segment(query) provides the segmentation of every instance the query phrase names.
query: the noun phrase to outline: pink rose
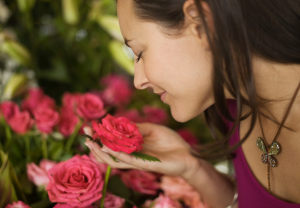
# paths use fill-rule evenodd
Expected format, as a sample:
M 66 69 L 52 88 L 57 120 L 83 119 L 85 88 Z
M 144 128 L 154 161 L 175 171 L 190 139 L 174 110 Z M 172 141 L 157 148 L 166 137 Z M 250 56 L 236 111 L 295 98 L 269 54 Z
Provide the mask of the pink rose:
M 104 108 L 104 105 L 101 99 L 95 95 L 94 95 L 90 93 L 86 93 L 86 94 L 81 95 L 78 101 L 78 104 L 76 110 L 79 116 L 86 120 L 89 120 L 98 119 L 105 115 L 106 111 Z
M 30 163 L 26 165 L 27 167 L 27 173 L 28 179 L 32 182 L 37 186 L 47 186 L 48 182 L 49 184 L 49 179 L 47 174 L 50 169 L 56 165 L 56 162 L 50 161 L 51 160 L 42 159 L 40 162 L 40 166 L 38 166 L 34 163 Z
M 132 109 L 127 111 L 121 110 L 120 110 L 113 116 L 117 117 L 115 118 L 124 117 L 128 119 L 133 122 L 137 123 L 144 122 L 145 120 L 139 113 L 139 111 L 135 109 Z
M 75 207 L 68 204 L 57 204 L 52 208 L 78 208 L 80 207 Z M 94 206 L 90 205 L 85 207 L 83 208 L 94 208 Z
M 106 174 L 107 169 L 108 165 L 104 163 L 99 163 L 96 159 L 93 153 L 91 151 L 89 154 L 90 159 L 99 167 L 100 171 L 104 174 Z M 122 171 L 116 168 L 112 168 L 111 171 L 111 176 L 115 175 L 119 175 L 121 172 Z
M 91 205 L 102 197 L 102 190 L 104 182 L 103 174 L 95 163 L 91 161 L 89 157 L 85 155 L 81 156 L 80 155 L 76 155 L 69 160 L 59 163 L 48 171 L 48 176 L 50 181 L 46 188 L 49 198 L 51 202 L 66 203 L 74 207 L 85 207 Z
M 161 108 L 158 108 L 150 106 L 144 106 L 142 110 L 145 116 L 145 121 L 158 124 L 165 124 L 167 122 L 168 118 L 168 116 L 165 110 Z
M 14 131 L 19 134 L 24 134 L 31 129 L 33 122 L 34 122 L 33 119 L 31 119 L 29 112 L 25 111 L 23 112 L 19 112 L 17 113 L 7 121 L 9 125 L 13 130 Z
M 191 146 L 196 145 L 198 144 L 198 140 L 197 138 L 190 130 L 186 129 L 181 129 L 177 131 L 177 132 L 187 143 L 191 145 Z
M 121 175 L 121 179 L 126 186 L 141 193 L 151 195 L 156 195 L 159 188 L 159 183 L 157 182 L 158 178 L 156 174 L 149 172 L 138 170 L 128 170 L 130 171 L 122 172 Z
M 34 111 L 37 107 L 45 107 L 53 109 L 56 107 L 54 99 L 53 99 L 46 95 L 44 93 L 40 88 L 32 88 L 31 90 L 30 88 L 27 98 L 22 102 L 21 106 L 23 110 L 28 110 L 32 115 Z
M 58 123 L 60 133 L 61 133 L 66 137 L 70 136 L 74 131 L 76 126 L 79 122 L 79 119 L 70 108 L 65 107 L 61 109 L 60 119 L 59 124 Z
M 42 107 L 38 107 L 34 112 L 34 116 L 36 120 L 36 124 L 39 130 L 44 133 L 51 133 L 53 129 L 54 126 L 58 124 L 59 120 L 59 113 L 50 108 L 41 106 Z
M 66 92 L 68 93 L 64 93 L 63 98 L 63 106 L 70 109 L 74 112 L 75 112 L 75 108 L 78 102 L 81 95 L 82 94 L 78 93 L 73 94 Z
M 104 118 L 102 120 L 102 125 L 97 123 L 93 121 L 93 128 L 96 133 L 94 135 L 94 139 L 99 138 L 102 143 L 114 151 L 120 151 L 125 152 L 129 154 L 135 151 L 138 151 L 142 149 L 143 137 L 140 132 L 136 124 L 123 117 L 119 118 L 115 118 L 109 114 Z
M 131 97 L 133 93 L 133 91 L 129 84 L 128 80 L 124 77 L 119 75 L 108 75 L 101 80 L 101 84 L 105 85 L 107 86 L 105 90 L 103 91 L 101 96 L 105 103 L 109 105 L 117 105 L 126 104 L 130 102 Z
M 160 188 L 164 191 L 165 195 L 169 197 L 174 200 L 178 200 L 182 201 L 187 205 L 194 208 L 204 208 L 208 206 L 202 202 L 201 199 L 200 194 L 189 184 L 182 178 L 180 177 L 166 176 L 162 176 L 161 181 Z
M 105 197 L 104 203 L 104 207 L 107 208 L 119 208 L 123 207 L 124 203 L 125 203 L 125 199 L 121 198 L 110 193 L 107 193 Z
M 147 200 L 143 206 L 145 208 L 149 208 L 151 205 L 151 208 L 180 208 L 182 207 L 180 203 L 177 201 L 175 201 L 166 196 L 165 196 L 162 194 L 160 194 L 158 198 L 157 197 L 154 201 L 148 200 Z M 190 207 L 193 208 L 195 207 Z
M 6 206 L 5 208 L 31 208 L 23 202 L 21 201 L 17 201 L 19 202 L 13 202 L 13 203 Z
M 7 121 L 11 118 L 17 113 L 19 112 L 19 108 L 18 105 L 13 102 L 9 101 L 5 101 L 0 104 L 0 116 L 3 115 L 4 119 Z

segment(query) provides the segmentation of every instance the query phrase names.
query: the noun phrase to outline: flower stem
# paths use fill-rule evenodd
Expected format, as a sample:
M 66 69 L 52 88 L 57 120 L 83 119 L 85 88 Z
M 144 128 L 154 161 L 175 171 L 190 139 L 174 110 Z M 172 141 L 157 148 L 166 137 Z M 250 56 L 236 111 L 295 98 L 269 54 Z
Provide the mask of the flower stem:
M 106 173 L 104 186 L 102 194 L 101 204 L 100 208 L 104 208 L 104 204 L 106 192 L 109 179 L 111 171 L 111 167 L 109 166 L 108 165 Z
M 78 133 L 78 132 L 80 129 L 82 125 L 82 122 L 79 122 L 76 126 L 74 131 L 67 141 L 65 149 L 67 154 L 69 152 L 71 148 Z
M 25 142 L 26 154 L 26 160 L 28 164 L 31 160 L 30 153 L 30 139 L 28 135 L 25 135 L 25 139 L 24 137 Z
M 42 149 L 43 157 L 44 159 L 48 159 L 48 155 L 47 144 L 47 139 L 42 138 Z
M 8 125 L 6 123 L 5 125 L 5 130 L 7 141 L 11 141 L 12 138 L 11 131 Z

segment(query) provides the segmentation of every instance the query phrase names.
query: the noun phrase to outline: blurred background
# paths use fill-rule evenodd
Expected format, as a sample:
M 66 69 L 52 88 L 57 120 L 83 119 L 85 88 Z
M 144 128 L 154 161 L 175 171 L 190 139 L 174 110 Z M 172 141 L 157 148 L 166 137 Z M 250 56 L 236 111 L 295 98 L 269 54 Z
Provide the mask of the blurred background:
M 60 112 L 66 92 L 73 95 L 88 93 L 95 95 L 102 99 L 108 112 L 116 116 L 124 116 L 136 122 L 146 121 L 165 125 L 181 133 L 182 137 L 186 137 L 190 144 L 206 144 L 213 141 L 206 126 L 203 114 L 186 123 L 178 123 L 172 117 L 168 106 L 161 102 L 160 97 L 147 90 L 139 91 L 134 89 L 133 85 L 134 63 L 134 54 L 124 43 L 116 15 L 116 6 L 113 0 L 0 0 L 0 103 L 11 101 L 21 106 L 23 102 L 31 96 L 30 89 L 38 89 L 45 95 L 54 100 L 56 110 Z M 39 208 L 39 200 L 47 200 L 47 194 L 35 189 L 26 177 L 26 163 L 33 162 L 38 163 L 43 157 L 57 162 L 69 159 L 76 154 L 83 154 L 89 152 L 83 144 L 84 140 L 79 134 L 82 123 L 78 126 L 68 135 L 60 130 L 59 126 L 55 127 L 51 133 L 47 134 L 47 143 L 39 142 L 44 139 L 45 135 L 32 128 L 26 135 L 31 138 L 30 142 L 20 141 L 24 136 L 14 132 L 14 128 L 3 121 L 0 130 L 1 168 L 5 171 L 4 161 L 10 161 L 14 170 L 9 173 L 11 182 L 7 187 L 15 188 L 17 194 L 6 201 L 0 201 L 0 206 L 13 201 L 18 197 Z M 228 161 L 215 163 L 222 172 L 229 173 Z M 0 171 L 0 181 L 9 177 Z M 18 180 L 13 176 L 12 172 L 18 174 Z

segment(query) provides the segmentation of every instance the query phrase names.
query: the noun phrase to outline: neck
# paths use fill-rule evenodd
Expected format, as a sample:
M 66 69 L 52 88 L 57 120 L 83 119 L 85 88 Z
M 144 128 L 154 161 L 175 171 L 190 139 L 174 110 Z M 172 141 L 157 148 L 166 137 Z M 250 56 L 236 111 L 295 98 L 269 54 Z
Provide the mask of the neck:
M 279 127 L 276 123 L 280 124 L 286 113 L 288 107 L 294 94 L 297 87 L 300 81 L 300 65 L 290 65 L 268 62 L 262 59 L 255 57 L 253 60 L 253 70 L 255 83 L 256 87 L 256 91 L 258 96 L 258 101 L 261 106 L 260 111 L 268 117 L 273 119 L 277 123 L 270 122 L 262 118 L 262 120 L 265 120 L 265 125 L 272 127 Z M 300 131 L 300 127 L 298 124 L 300 117 L 300 93 L 298 93 L 290 112 L 287 118 L 284 126 L 285 126 L 291 129 L 295 132 Z

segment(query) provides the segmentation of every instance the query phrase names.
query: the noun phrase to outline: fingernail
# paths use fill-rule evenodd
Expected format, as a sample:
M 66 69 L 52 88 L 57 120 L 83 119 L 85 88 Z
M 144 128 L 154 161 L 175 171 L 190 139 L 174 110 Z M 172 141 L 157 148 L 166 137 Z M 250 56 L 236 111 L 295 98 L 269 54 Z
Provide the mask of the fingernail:
M 88 134 L 88 130 L 86 129 L 89 127 L 86 126 L 82 128 L 84 129 L 83 130 L 85 134 Z
M 88 143 L 85 143 L 86 146 L 91 150 L 92 150 L 92 146 Z
M 106 153 L 108 153 L 108 151 L 107 150 L 102 148 L 101 150 Z

